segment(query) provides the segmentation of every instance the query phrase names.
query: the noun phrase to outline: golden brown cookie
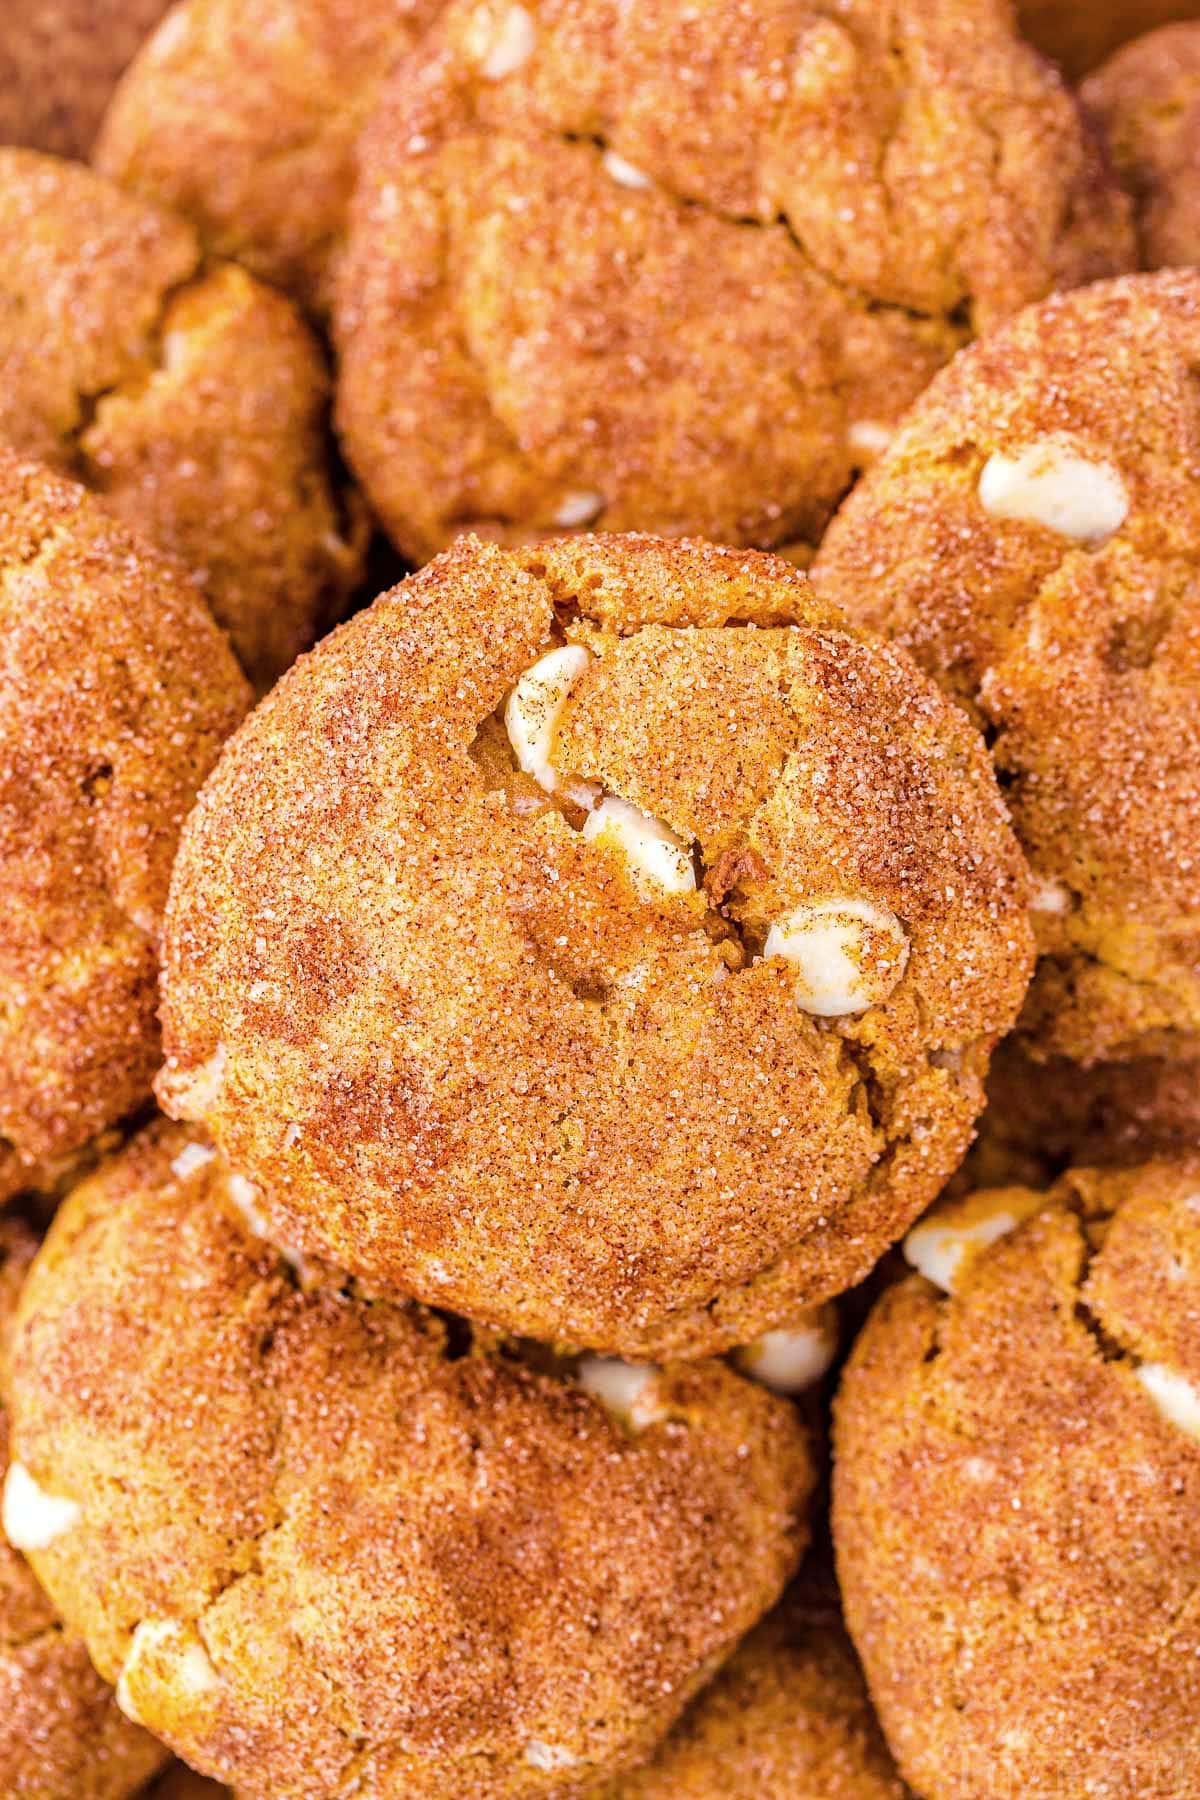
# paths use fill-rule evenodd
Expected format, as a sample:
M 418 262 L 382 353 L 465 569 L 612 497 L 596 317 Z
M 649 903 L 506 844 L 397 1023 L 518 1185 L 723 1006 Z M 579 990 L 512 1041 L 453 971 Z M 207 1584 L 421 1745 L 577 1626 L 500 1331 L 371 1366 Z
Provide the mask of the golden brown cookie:
M 1173 21 L 1200 17 L 1200 0 L 1018 0 L 1018 13 L 1021 29 L 1042 52 L 1059 62 L 1072 79 L 1084 76 L 1131 38 Z
M 328 306 L 328 266 L 341 238 L 355 171 L 354 147 L 385 74 L 438 10 L 439 0 L 178 0 L 131 66 L 112 103 L 97 148 L 97 167 L 143 197 L 174 207 L 194 223 L 208 250 L 233 258 L 321 312 Z
M 1033 1051 L 1078 1059 L 1200 1055 L 1200 486 L 1194 473 L 1200 454 L 1200 275 L 1141 276 L 1051 299 L 964 354 L 917 405 L 887 455 L 846 503 L 825 540 L 813 571 L 821 593 L 910 650 L 982 723 L 1035 876 L 1035 916 L 1042 958 L 1022 1026 Z
M 883 1295 L 854 1348 L 835 1407 L 834 1535 L 848 1623 L 899 1767 L 925 1800 L 1026 1800 L 1102 1793 L 1111 1800 L 1190 1800 L 1200 1783 L 1200 1158 L 1116 1172 L 1075 1171 L 1045 1195 L 1021 1188 L 980 1194 L 923 1222 L 906 1242 L 910 1259 L 951 1293 L 916 1275 Z
M 1151 32 L 1120 51 L 1090 78 L 1081 91 L 1086 104 L 1105 130 L 1118 173 L 1133 197 L 1145 267 L 1200 266 L 1200 18 Z
M 82 1641 L 61 1627 L 25 1560 L 0 1536 L 0 1790 L 7 1800 L 128 1800 L 166 1759 L 163 1748 L 120 1714 L 111 1693 L 93 1669 Z M 37 1246 L 33 1236 L 16 1219 L 0 1218 L 0 1361 L 4 1355 L 19 1288 Z M 8 1419 L 0 1402 L 0 1480 L 8 1465 Z
M 0 142 L 25 145 L 68 156 L 87 156 L 116 82 L 141 42 L 164 13 L 169 0 L 7 0 L 0 8 Z
M 109 517 L 80 487 L 0 449 L 0 1201 L 27 1183 L 49 1181 L 96 1136 L 147 1100 L 160 1053 L 157 1011 L 157 940 L 179 828 L 222 744 L 249 705 L 250 693 L 225 640 L 181 569 Z
M 597 1359 L 560 1361 L 416 1307 L 372 1298 L 334 1270 L 290 1263 L 263 1242 L 244 1184 L 184 1130 L 155 1127 L 65 1201 L 24 1289 L 10 1366 L 14 1464 L 6 1485 L 5 1526 L 14 1541 L 30 1541 L 38 1574 L 118 1691 L 120 1703 L 202 1771 L 232 1783 L 246 1800 L 326 1800 L 332 1794 L 568 1799 L 646 1757 L 697 1689 L 779 1595 L 807 1538 L 813 1450 L 795 1409 L 716 1361 L 649 1372 Z
M 361 144 L 361 176 L 340 283 L 338 413 L 346 451 L 398 546 L 419 562 L 466 528 L 514 542 L 563 528 L 643 529 L 768 547 L 816 539 L 854 472 L 876 454 L 905 408 L 965 337 L 1051 290 L 1134 266 L 1128 208 L 1062 80 L 1017 38 L 1004 0 L 847 0 L 835 10 L 803 0 L 647 0 L 632 9 L 616 0 L 455 0 L 393 75 Z
M 230 264 L 205 264 L 194 229 L 158 208 L 124 194 L 83 167 L 20 150 L 0 150 L 0 437 L 72 474 L 102 496 L 105 506 L 179 556 L 211 603 L 256 685 L 265 686 L 340 612 L 360 569 L 361 531 L 357 516 L 344 526 L 326 439 L 327 375 L 318 343 L 285 298 Z
M 420 1297 L 525 1333 L 624 1354 L 698 1355 L 746 1341 L 855 1281 L 935 1195 L 968 1146 L 992 1044 L 1011 1025 L 1030 970 L 1026 879 L 981 742 L 907 659 L 845 628 L 789 564 L 753 553 L 638 537 L 578 537 L 516 552 L 466 539 L 329 639 L 273 693 L 231 748 L 191 820 L 176 872 L 166 945 L 164 1105 L 211 1128 L 238 1169 L 263 1186 L 277 1238 Z

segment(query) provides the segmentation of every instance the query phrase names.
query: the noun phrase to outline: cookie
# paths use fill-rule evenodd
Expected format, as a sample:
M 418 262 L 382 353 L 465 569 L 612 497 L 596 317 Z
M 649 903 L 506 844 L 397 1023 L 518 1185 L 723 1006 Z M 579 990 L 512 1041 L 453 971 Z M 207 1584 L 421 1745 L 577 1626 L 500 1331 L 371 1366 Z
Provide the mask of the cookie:
M 834 520 L 813 570 L 821 593 L 914 654 L 983 726 L 1035 878 L 1035 916 L 1042 958 L 1021 1028 L 1033 1053 L 1081 1060 L 1200 1055 L 1200 550 L 1200 393 L 1194 373 L 1200 346 L 1200 275 L 1180 274 L 1135 277 L 1051 299 L 964 354 L 919 402 L 891 448 Z
M 1134 266 L 1128 208 L 1062 80 L 1017 38 L 1002 0 L 848 0 L 832 19 L 803 0 L 647 0 L 632 10 L 616 0 L 455 0 L 389 81 L 360 146 L 361 171 L 335 312 L 341 355 L 337 408 L 345 450 L 397 545 L 420 562 L 467 528 L 512 542 L 570 527 L 692 534 L 738 545 L 811 547 L 855 471 L 876 454 L 906 407 L 965 338 L 1051 290 Z
M 1086 104 L 1104 128 L 1119 175 L 1133 198 L 1144 263 L 1147 268 L 1200 266 L 1200 19 L 1151 32 L 1118 52 L 1088 80 L 1081 91 Z
M 62 1629 L 24 1559 L 0 1536 L 0 1789 L 8 1800 L 129 1800 L 165 1760 L 165 1750 L 118 1711 L 111 1693 L 93 1669 L 81 1639 Z M 37 1247 L 34 1237 L 13 1217 L 0 1218 L 0 1340 L 6 1341 L 21 1282 Z M 7 1417 L 0 1403 L 0 1480 L 8 1470 Z
M 0 11 L 0 142 L 23 145 L 67 156 L 87 156 L 116 82 L 140 44 L 164 13 L 169 0 L 14 0 Z
M 354 146 L 386 73 L 437 11 L 439 0 L 178 0 L 136 59 L 113 99 L 95 153 L 99 169 L 143 197 L 173 207 L 194 223 L 208 250 L 234 259 L 319 312 L 327 310 L 329 264 L 342 236 L 355 171 Z
M 180 1130 L 155 1127 L 66 1200 L 24 1288 L 10 1365 L 14 1463 L 7 1482 L 4 1522 L 132 1715 L 203 1772 L 232 1784 L 244 1800 L 368 1792 L 374 1796 L 572 1796 L 646 1757 L 700 1685 L 777 1599 L 803 1548 L 815 1466 L 798 1410 L 718 1362 L 649 1371 L 594 1358 L 564 1361 L 419 1308 L 372 1297 L 332 1269 L 290 1263 L 260 1239 L 253 1204 L 208 1148 Z
M 265 687 L 342 609 L 360 568 L 362 527 L 354 508 L 345 520 L 326 442 L 327 373 L 317 341 L 285 298 L 231 264 L 205 263 L 194 229 L 170 214 L 124 194 L 83 167 L 11 148 L 0 152 L 0 354 L 6 377 L 0 392 L 0 438 L 72 474 L 102 495 L 106 507 L 179 556 L 225 626 L 252 681 Z
M 157 945 L 179 827 L 221 745 L 249 706 L 250 694 L 229 648 L 192 586 L 170 559 L 141 542 L 76 485 L 0 449 L 0 1201 L 28 1184 L 50 1183 L 98 1134 L 147 1101 L 161 1051 L 157 1021 Z
M 1029 1796 L 1102 1794 L 1118 1800 L 1186 1800 L 1200 1780 L 1200 1367 L 1200 1158 L 1117 1171 L 1073 1171 L 1046 1194 L 1020 1188 L 981 1193 L 922 1222 L 906 1242 L 908 1256 L 921 1272 L 883 1295 L 852 1352 L 835 1406 L 834 1536 L 847 1617 L 886 1735 L 903 1773 L 925 1800 L 1025 1800 Z
M 1071 78 L 1077 79 L 1088 73 L 1130 39 L 1173 21 L 1197 17 L 1197 0 L 1095 0 L 1019 0 L 1018 15 L 1021 29 L 1042 52 L 1060 63 Z
M 277 1238 L 371 1279 L 523 1333 L 629 1356 L 703 1354 L 751 1339 L 852 1284 L 934 1196 L 966 1150 L 992 1044 L 1012 1023 L 1031 967 L 1025 875 L 982 747 L 968 723 L 904 657 L 850 631 L 789 564 L 757 554 L 644 537 L 578 537 L 516 552 L 466 539 L 330 638 L 271 695 L 231 747 L 191 819 L 176 868 L 165 946 L 163 1105 L 177 1116 L 207 1123 L 241 1173 L 261 1186 Z

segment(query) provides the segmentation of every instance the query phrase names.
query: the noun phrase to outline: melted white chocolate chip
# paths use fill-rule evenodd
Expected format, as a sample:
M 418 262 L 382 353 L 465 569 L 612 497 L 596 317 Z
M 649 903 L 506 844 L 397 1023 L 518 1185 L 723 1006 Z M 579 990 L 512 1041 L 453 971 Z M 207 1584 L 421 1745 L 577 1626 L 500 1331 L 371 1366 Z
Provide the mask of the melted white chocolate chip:
M 889 908 L 865 899 L 831 899 L 800 907 L 769 929 L 764 949 L 766 958 L 779 957 L 796 966 L 796 1000 L 801 1009 L 817 1017 L 835 1017 L 858 1013 L 886 1000 L 904 973 L 908 958 L 908 940 L 901 924 Z
M 839 1338 L 836 1308 L 826 1306 L 818 1309 L 792 1327 L 772 1330 L 735 1352 L 734 1361 L 741 1371 L 772 1391 L 782 1395 L 797 1395 L 816 1385 L 828 1371 L 837 1352 Z
M 554 524 L 563 528 L 577 528 L 591 523 L 603 510 L 606 504 L 604 496 L 597 492 L 579 490 L 566 494 L 554 515 Z
M 633 190 L 649 190 L 653 185 L 650 178 L 639 168 L 612 150 L 606 150 L 601 159 L 604 170 L 618 184 Z
M 668 1416 L 655 1397 L 655 1389 L 661 1370 L 655 1365 L 629 1363 L 619 1358 L 589 1357 L 579 1363 L 576 1379 L 583 1390 L 599 1402 L 630 1432 L 636 1433 Z
M 1137 1378 L 1166 1419 L 1196 1441 L 1200 1443 L 1200 1391 L 1185 1378 L 1164 1364 L 1148 1363 L 1139 1367 L 1136 1372 Z
M 992 453 L 979 476 L 979 496 L 984 509 L 993 517 L 1040 525 L 1078 543 L 1095 546 L 1109 538 L 1122 526 L 1129 509 L 1129 499 L 1122 478 L 1110 464 L 1089 461 L 1061 439 L 1051 438 L 1034 443 L 1010 457 L 999 451 Z
M 140 1687 L 169 1687 L 172 1700 L 177 1706 L 180 1700 L 202 1700 L 218 1687 L 218 1675 L 195 1628 L 175 1620 L 147 1620 L 136 1626 L 116 1690 L 117 1704 L 126 1717 L 136 1724 L 144 1724 L 134 1697 L 134 1690 Z M 152 1671 L 146 1667 L 152 1662 L 158 1665 Z
M 570 691 L 591 662 L 590 652 L 580 645 L 565 645 L 547 653 L 527 670 L 511 692 L 505 710 L 505 728 L 519 767 L 549 793 L 557 790 L 561 783 L 553 762 L 553 741 Z
M 199 1143 L 190 1143 L 171 1161 L 170 1170 L 177 1180 L 187 1180 L 193 1174 L 214 1160 L 216 1155 L 215 1150 L 210 1146 Z
M 1039 1210 L 1045 1197 L 1024 1189 L 983 1190 L 962 1201 L 938 1207 L 907 1234 L 903 1247 L 905 1258 L 913 1268 L 946 1293 L 953 1293 L 971 1260 L 986 1247 L 1013 1231 L 1021 1222 Z
M 27 1554 L 46 1550 L 58 1539 L 75 1528 L 82 1516 L 82 1508 L 72 1500 L 45 1492 L 20 1462 L 13 1461 L 9 1467 L 4 1487 L 2 1523 L 5 1537 L 14 1549 Z
M 581 830 L 584 838 L 621 855 L 628 864 L 636 884 L 645 898 L 654 899 L 662 894 L 679 895 L 695 891 L 696 881 L 690 846 L 646 812 L 615 795 L 608 795 L 587 817 Z
M 545 1771 L 572 1768 L 580 1765 L 580 1759 L 563 1746 L 555 1745 L 540 1739 L 530 1739 L 526 1745 L 524 1754 L 526 1762 L 535 1768 Z
M 515 3 L 499 13 L 485 12 L 477 17 L 469 42 L 469 51 L 485 79 L 489 81 L 499 81 L 518 71 L 530 59 L 536 44 L 536 32 L 533 18 L 524 6 Z

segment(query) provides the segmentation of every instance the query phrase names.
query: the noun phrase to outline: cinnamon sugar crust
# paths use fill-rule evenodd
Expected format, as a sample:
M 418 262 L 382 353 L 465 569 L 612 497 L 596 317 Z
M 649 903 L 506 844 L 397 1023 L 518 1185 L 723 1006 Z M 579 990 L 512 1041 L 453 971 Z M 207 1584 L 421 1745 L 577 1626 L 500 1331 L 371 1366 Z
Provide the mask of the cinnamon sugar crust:
M 1030 1202 L 1033 1216 L 972 1258 L 949 1298 L 916 1276 L 884 1293 L 854 1348 L 835 1407 L 834 1533 L 847 1619 L 890 1745 L 906 1777 L 927 1800 L 1017 1800 L 1093 1792 L 1121 1800 L 1186 1800 L 1200 1782 L 1200 1437 L 1179 1396 L 1200 1394 L 1200 1159 L 1070 1173 L 1043 1198 L 1022 1189 L 993 1195 L 1014 1217 Z
M 0 449 L 0 1199 L 31 1183 L 52 1185 L 95 1136 L 147 1101 L 160 1050 L 156 1015 L 158 939 L 178 830 L 222 744 L 248 708 L 250 693 L 222 634 L 179 567 L 129 533 L 78 486 Z
M 169 0 L 12 0 L 0 10 L 0 142 L 23 145 L 65 156 L 87 156 L 116 82 L 141 42 L 164 13 Z
M 804 0 L 656 0 L 628 9 L 615 0 L 455 0 L 390 79 L 360 146 L 361 171 L 335 312 L 341 359 L 337 409 L 346 452 L 400 549 L 421 562 L 465 529 L 512 542 L 574 526 L 698 535 L 742 546 L 812 545 L 855 472 L 876 455 L 905 409 L 965 338 L 1050 291 L 1134 266 L 1128 207 L 1062 79 L 1017 38 L 1003 0 L 845 0 L 835 7 Z
M 1031 1052 L 1079 1060 L 1200 1054 L 1200 536 L 1200 401 L 1194 373 L 1200 346 L 1200 276 L 1181 272 L 1137 277 L 1054 298 L 973 348 L 932 385 L 879 465 L 850 498 L 830 529 L 813 570 L 819 592 L 910 651 L 982 724 L 1035 877 L 1035 921 L 1042 958 L 1021 1026 Z
M 630 1425 L 612 1416 L 567 1363 L 488 1338 L 460 1321 L 371 1297 L 329 1268 L 291 1269 L 240 1217 L 238 1182 L 185 1131 L 155 1126 L 75 1192 L 60 1211 L 24 1290 L 10 1369 L 14 1453 L 40 1488 L 78 1501 L 77 1521 L 32 1556 L 40 1578 L 133 1712 L 197 1767 L 254 1800 L 347 1795 L 576 1796 L 647 1756 L 700 1685 L 779 1595 L 807 1540 L 806 1510 L 815 1477 L 810 1441 L 795 1409 L 720 1363 L 666 1367 L 653 1378 L 653 1405 Z
M 1118 173 L 1133 198 L 1144 266 L 1151 268 L 1200 266 L 1200 18 L 1149 33 L 1123 48 L 1090 77 L 1081 91 L 1084 102 L 1104 129 Z
M 256 686 L 268 685 L 342 610 L 361 567 L 363 526 L 353 505 L 344 521 L 326 441 L 328 378 L 319 345 L 287 300 L 231 264 L 205 263 L 195 231 L 183 221 L 108 184 L 84 168 L 26 151 L 0 149 L 0 351 L 6 375 L 0 395 L 0 434 L 17 448 L 75 476 L 100 495 L 106 508 L 179 557 L 211 604 Z
M 508 1329 L 624 1354 L 699 1355 L 747 1341 L 857 1280 L 934 1196 L 966 1150 L 992 1047 L 1018 1010 L 1031 963 L 1025 876 L 983 748 L 965 719 L 902 656 L 848 629 L 789 564 L 753 553 L 649 538 L 592 537 L 514 552 L 465 540 L 331 637 L 272 694 L 231 746 L 190 821 L 176 867 L 165 951 L 163 1104 L 176 1115 L 205 1121 L 241 1171 L 260 1185 L 277 1240 Z M 586 665 L 560 711 L 552 749 L 570 785 L 557 799 L 517 767 L 502 716 L 515 683 L 557 643 Z M 569 795 L 605 793 L 672 838 L 672 893 L 591 831 L 598 821 Z M 821 957 L 830 909 L 851 964 L 827 958 L 857 992 L 832 1003 L 804 991 L 805 972 L 771 936 L 783 923 L 808 921 Z

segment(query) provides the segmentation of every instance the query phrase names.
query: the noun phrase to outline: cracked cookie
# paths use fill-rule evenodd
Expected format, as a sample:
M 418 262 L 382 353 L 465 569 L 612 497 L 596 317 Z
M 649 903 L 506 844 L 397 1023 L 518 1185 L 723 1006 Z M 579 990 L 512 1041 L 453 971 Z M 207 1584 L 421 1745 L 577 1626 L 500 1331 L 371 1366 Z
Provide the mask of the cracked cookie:
M 1081 91 L 1085 103 L 1104 128 L 1118 174 L 1132 196 L 1145 267 L 1152 268 L 1200 265 L 1200 19 L 1151 32 L 1120 51 L 1090 78 Z
M 115 84 L 136 50 L 164 12 L 169 0 L 11 0 L 0 9 L 0 143 L 17 144 L 67 156 L 87 156 Z
M 1035 877 L 1034 909 L 1041 959 L 1021 1028 L 1033 1053 L 1079 1059 L 1200 1055 L 1200 488 L 1195 473 L 1200 456 L 1200 277 L 1183 273 L 1129 278 L 1049 300 L 963 354 L 918 403 L 887 454 L 855 491 L 830 528 L 813 571 L 819 591 L 861 623 L 905 646 L 981 723 Z
M 194 223 L 207 249 L 232 258 L 322 313 L 329 306 L 329 266 L 341 240 L 355 169 L 354 148 L 386 73 L 437 12 L 441 0 L 178 0 L 136 59 L 114 97 L 95 154 L 103 173 L 147 198 L 173 207 Z
M 167 1753 L 153 1739 L 121 1715 L 109 1690 L 93 1669 L 82 1640 L 62 1628 L 23 1558 L 0 1536 L 0 1790 L 7 1800 L 130 1800 L 164 1761 Z M 20 1286 L 37 1245 L 31 1233 L 13 1217 L 0 1218 L 0 1355 L 4 1349 Z M 6 1472 L 8 1460 L 6 1414 L 0 1402 L 0 1480 Z
M 1050 291 L 1134 266 L 1128 207 L 1061 79 L 1017 38 L 1002 0 L 846 0 L 834 10 L 805 0 L 647 0 L 632 9 L 615 0 L 455 0 L 393 76 L 365 133 L 335 316 L 341 353 L 337 407 L 345 450 L 399 548 L 421 562 L 465 529 L 511 541 L 575 527 L 690 534 L 741 545 L 811 547 L 856 470 L 878 453 L 902 412 L 967 336 Z
M 193 228 L 156 207 L 127 195 L 84 168 L 24 150 L 0 150 L 0 437 L 85 482 L 108 508 L 178 556 L 207 597 L 256 686 L 267 686 L 341 611 L 360 570 L 362 531 L 355 506 L 345 521 L 326 443 L 327 374 L 317 341 L 285 298 L 231 264 L 205 263 Z
M 1072 80 L 1082 77 L 1129 40 L 1156 27 L 1197 16 L 1197 0 L 1018 0 L 1018 16 L 1021 30 L 1045 54 L 1061 64 Z
M 178 830 L 224 741 L 249 706 L 250 693 L 224 638 L 176 564 L 108 517 L 84 490 L 0 448 L 0 1201 L 29 1183 L 51 1183 L 92 1139 L 146 1101 L 159 1057 L 156 951 Z
M 920 1273 L 884 1294 L 855 1345 L 835 1405 L 834 1537 L 846 1614 L 885 1732 L 903 1773 L 926 1800 L 1028 1800 L 1028 1796 L 1103 1795 L 1109 1800 L 1191 1800 L 1200 1780 L 1200 1158 L 1113 1172 L 1072 1171 L 1046 1194 L 1020 1188 L 978 1193 L 921 1221 L 905 1248 Z
M 967 1149 L 993 1043 L 1014 1021 L 1032 962 L 1025 872 L 978 735 L 907 658 L 852 631 L 783 560 L 673 539 L 578 537 L 514 551 L 466 539 L 331 637 L 269 697 L 227 753 L 190 820 L 177 864 L 165 944 L 163 1105 L 177 1116 L 206 1122 L 238 1169 L 263 1186 L 276 1240 L 504 1328 L 623 1354 L 697 1355 L 745 1342 L 854 1283 L 936 1194 Z
M 154 1126 L 65 1201 L 23 1289 L 11 1356 L 12 1463 L 5 1491 L 4 1523 L 132 1716 L 245 1800 L 324 1800 L 352 1793 L 482 1799 L 579 1795 L 647 1757 L 695 1692 L 779 1596 L 807 1540 L 814 1448 L 795 1408 L 719 1362 L 643 1370 L 601 1359 L 562 1359 L 417 1307 L 371 1296 L 335 1270 L 290 1261 L 264 1242 L 246 1184 L 182 1129 Z

